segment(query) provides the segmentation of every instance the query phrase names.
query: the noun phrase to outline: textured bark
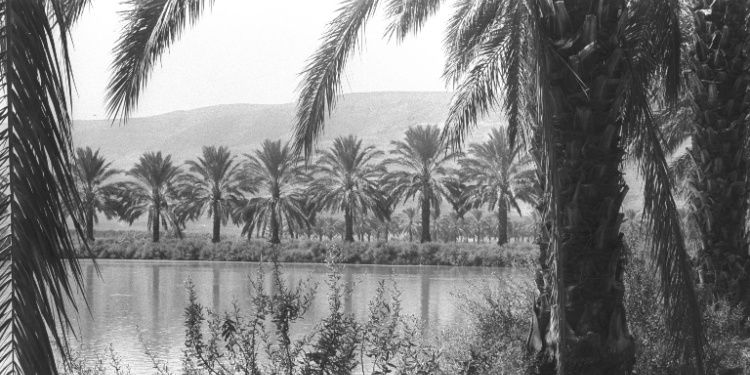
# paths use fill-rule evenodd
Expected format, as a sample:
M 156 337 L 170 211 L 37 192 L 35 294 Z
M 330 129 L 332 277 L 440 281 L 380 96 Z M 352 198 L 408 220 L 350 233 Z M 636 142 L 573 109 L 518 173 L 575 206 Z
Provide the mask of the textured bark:
M 427 198 L 422 198 L 421 205 L 422 226 L 422 230 L 420 242 L 423 243 L 427 242 L 431 242 L 430 225 L 430 200 Z M 427 196 L 424 192 L 422 196 Z
M 154 203 L 155 208 L 154 209 L 154 214 L 152 226 L 152 242 L 159 242 L 160 238 L 160 201 L 158 198 Z
M 220 214 L 220 204 L 218 200 L 214 200 L 213 205 L 213 234 L 212 243 L 216 243 L 220 242 L 221 215 Z
M 277 217 L 277 213 L 274 206 L 272 213 L 271 214 L 271 225 L 272 237 L 270 242 L 273 244 L 280 244 L 280 225 Z
M 565 374 L 629 374 L 634 363 L 634 341 L 628 332 L 623 303 L 624 289 L 622 277 L 624 263 L 622 235 L 619 230 L 624 215 L 618 213 L 627 190 L 619 167 L 625 153 L 620 144 L 622 125 L 617 115 L 624 84 L 622 52 L 618 44 L 618 26 L 628 13 L 622 1 L 557 1 L 554 17 L 544 30 L 552 40 L 569 40 L 579 33 L 570 46 L 556 43 L 558 57 L 547 57 L 549 89 L 543 94 L 554 141 L 555 164 L 548 168 L 557 172 L 557 199 L 544 216 L 547 223 L 555 221 L 558 237 L 556 247 L 540 249 L 544 273 L 538 281 L 543 292 L 537 302 L 527 347 L 539 360 L 538 373 L 551 374 L 556 372 L 556 362 L 562 362 Z M 566 336 L 567 348 L 558 348 L 561 334 Z M 568 64 L 556 63 L 561 56 Z M 562 301 L 564 307 L 558 310 L 557 301 Z M 557 311 L 564 313 L 558 318 Z
M 354 222 L 352 213 L 350 209 L 346 209 L 345 212 L 345 242 L 354 242 L 354 237 L 353 224 L 354 226 L 353 220 Z
M 497 244 L 501 246 L 508 243 L 508 211 L 507 206 L 504 200 L 500 199 L 498 202 L 498 239 Z
M 689 176 L 692 189 L 689 200 L 690 214 L 701 235 L 702 242 L 698 254 L 702 281 L 711 284 L 716 295 L 729 298 L 733 304 L 742 304 L 746 314 L 750 313 L 750 259 L 745 233 L 747 205 L 747 157 L 744 145 L 747 135 L 745 119 L 750 112 L 750 102 L 745 98 L 748 93 L 748 51 L 744 45 L 748 36 L 744 18 L 748 11 L 747 2 L 719 0 L 710 5 L 701 6 L 694 12 L 696 24 L 695 53 L 691 55 L 696 79 L 690 88 L 696 103 L 695 127 L 689 152 L 697 167 Z M 699 13 L 705 7 L 711 7 L 711 12 Z
M 86 218 L 86 239 L 93 242 L 95 240 L 94 235 L 94 209 L 93 207 L 88 210 L 87 209 Z

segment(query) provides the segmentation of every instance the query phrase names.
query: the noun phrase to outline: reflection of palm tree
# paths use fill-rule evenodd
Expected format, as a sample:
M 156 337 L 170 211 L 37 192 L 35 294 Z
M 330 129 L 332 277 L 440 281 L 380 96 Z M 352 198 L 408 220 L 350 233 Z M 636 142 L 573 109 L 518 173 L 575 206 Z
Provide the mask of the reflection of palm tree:
M 331 148 L 323 152 L 317 163 L 316 177 L 310 186 L 309 191 L 321 208 L 334 212 L 343 211 L 345 220 L 345 231 L 344 240 L 348 242 L 354 242 L 353 226 L 355 221 L 363 221 L 366 214 L 371 211 L 381 216 L 380 209 L 383 195 L 377 185 L 378 179 L 385 171 L 383 167 L 373 164 L 373 159 L 384 154 L 373 146 L 362 147 L 362 141 L 353 136 L 336 138 Z
M 212 243 L 220 242 L 220 231 L 221 225 L 226 223 L 232 212 L 243 203 L 243 191 L 252 192 L 253 188 L 240 178 L 240 164 L 234 162 L 234 158 L 225 146 L 217 148 L 212 146 L 203 148 L 203 155 L 195 161 L 191 160 L 186 163 L 189 168 L 190 174 L 185 174 L 181 182 L 185 197 L 185 205 L 186 215 L 192 218 L 196 218 L 202 216 L 204 212 L 213 217 L 213 232 Z
M 163 157 L 161 152 L 156 153 L 148 152 L 141 156 L 137 164 L 127 174 L 135 178 L 136 182 L 126 182 L 118 184 L 118 194 L 121 198 L 120 212 L 122 217 L 131 224 L 144 214 L 148 217 L 148 227 L 152 233 L 152 242 L 159 242 L 161 224 L 166 228 L 172 227 L 179 236 L 184 221 L 180 218 L 179 207 L 180 199 L 179 192 L 175 184 L 181 175 L 180 169 L 172 164 L 171 155 Z
M 119 173 L 119 171 L 111 168 L 111 162 L 107 162 L 103 157 L 99 155 L 99 149 L 95 153 L 90 147 L 82 148 L 78 147 L 73 157 L 74 175 L 85 213 L 86 233 L 87 240 L 94 241 L 94 224 L 98 219 L 96 213 L 103 212 L 108 219 L 117 215 L 112 201 L 117 191 L 115 184 L 104 182 Z
M 431 242 L 430 227 L 430 217 L 431 207 L 435 210 L 439 209 L 442 198 L 450 195 L 446 185 L 449 181 L 447 163 L 458 155 L 447 151 L 446 145 L 441 139 L 439 129 L 435 126 L 414 126 L 407 130 L 403 141 L 393 141 L 392 143 L 395 147 L 391 152 L 392 157 L 385 162 L 396 166 L 400 169 L 390 172 L 388 182 L 392 194 L 407 200 L 416 199 L 421 210 L 422 232 L 420 242 Z
M 243 214 L 246 223 L 243 231 L 251 230 L 255 227 L 261 228 L 270 227 L 272 244 L 280 244 L 280 231 L 286 223 L 288 229 L 292 232 L 294 224 L 300 227 L 309 226 L 308 217 L 303 206 L 305 201 L 303 190 L 300 186 L 307 179 L 299 159 L 293 155 L 287 144 L 282 145 L 280 141 L 274 141 L 266 140 L 254 155 L 248 155 L 247 173 L 246 178 L 253 180 L 263 194 L 252 198 L 248 201 Z

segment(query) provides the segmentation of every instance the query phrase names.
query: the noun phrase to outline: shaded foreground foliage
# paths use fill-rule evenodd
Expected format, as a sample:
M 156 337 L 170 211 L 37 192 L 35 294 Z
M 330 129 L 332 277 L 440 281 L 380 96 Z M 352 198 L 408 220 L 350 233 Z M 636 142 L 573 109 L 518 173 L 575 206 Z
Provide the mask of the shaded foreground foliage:
M 493 244 L 447 243 L 366 242 L 344 243 L 334 241 L 292 240 L 283 242 L 279 245 L 273 245 L 264 240 L 250 240 L 224 241 L 215 245 L 206 238 L 163 239 L 160 243 L 152 243 L 145 233 L 124 235 L 113 238 L 100 238 L 91 245 L 94 256 L 101 259 L 154 259 L 187 260 L 246 261 L 256 262 L 271 259 L 275 254 L 280 262 L 321 263 L 325 261 L 328 248 L 335 243 L 337 248 L 338 262 L 349 264 L 426 265 L 463 266 L 486 266 L 501 267 L 530 266 L 538 255 L 536 247 L 529 243 L 516 242 L 500 246 Z
M 280 264 L 276 262 L 268 274 L 262 265 L 251 278 L 251 311 L 241 311 L 236 307 L 230 312 L 211 311 L 199 304 L 192 285 L 188 283 L 188 301 L 184 317 L 186 336 L 182 372 L 167 367 L 165 361 L 150 354 L 157 374 L 350 374 L 525 374 L 531 363 L 524 355 L 523 344 L 527 331 L 530 302 L 536 292 L 530 275 L 514 278 L 494 278 L 454 293 L 454 299 L 466 316 L 466 322 L 441 332 L 424 332 L 418 319 L 402 314 L 399 287 L 391 280 L 381 280 L 371 299 L 367 316 L 357 317 L 343 310 L 343 302 L 353 291 L 341 282 L 340 268 L 331 263 L 327 284 L 329 314 L 315 325 L 315 329 L 301 337 L 293 322 L 303 318 L 319 287 L 304 280 L 292 285 L 284 281 Z M 658 281 L 642 256 L 630 257 L 624 279 L 628 291 L 624 300 L 628 313 L 627 318 L 638 347 L 634 369 L 635 374 L 684 374 L 692 364 L 675 362 L 668 349 L 664 321 L 668 317 L 658 303 Z M 750 331 L 741 325 L 741 314 L 724 301 L 715 300 L 707 290 L 700 299 L 709 342 L 713 349 L 708 358 L 710 374 L 740 374 L 742 369 L 750 368 Z M 66 374 L 128 374 L 127 364 L 110 349 L 91 360 L 70 355 L 64 369 Z M 268 281 L 275 286 L 269 292 L 263 287 Z

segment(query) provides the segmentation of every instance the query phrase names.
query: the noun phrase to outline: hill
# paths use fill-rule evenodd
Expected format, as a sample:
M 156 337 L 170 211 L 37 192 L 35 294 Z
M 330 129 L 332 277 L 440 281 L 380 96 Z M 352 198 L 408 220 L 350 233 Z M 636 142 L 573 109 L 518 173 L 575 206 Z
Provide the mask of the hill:
M 250 153 L 266 139 L 290 140 L 293 130 L 295 108 L 294 103 L 272 105 L 242 104 L 222 105 L 175 112 L 150 117 L 134 118 L 124 125 L 105 120 L 74 120 L 73 138 L 76 146 L 100 148 L 102 153 L 116 168 L 129 169 L 145 151 L 160 151 L 173 155 L 173 159 L 180 162 L 200 156 L 202 146 L 213 145 L 226 145 L 236 154 Z M 390 149 L 390 141 L 401 139 L 408 126 L 419 124 L 442 124 L 446 118 L 452 93 L 441 92 L 378 92 L 348 94 L 340 98 L 335 112 L 333 112 L 318 146 L 323 148 L 333 139 L 341 135 L 355 134 L 366 142 L 384 150 Z M 500 115 L 495 114 L 481 121 L 468 139 L 467 143 L 485 140 L 490 129 L 505 123 Z M 629 171 L 625 176 L 631 189 L 623 207 L 640 210 L 642 193 L 634 173 Z M 123 225 L 102 220 L 99 229 L 124 229 Z M 208 231 L 207 223 L 197 223 L 200 231 Z M 145 228 L 145 223 L 137 223 L 136 228 Z

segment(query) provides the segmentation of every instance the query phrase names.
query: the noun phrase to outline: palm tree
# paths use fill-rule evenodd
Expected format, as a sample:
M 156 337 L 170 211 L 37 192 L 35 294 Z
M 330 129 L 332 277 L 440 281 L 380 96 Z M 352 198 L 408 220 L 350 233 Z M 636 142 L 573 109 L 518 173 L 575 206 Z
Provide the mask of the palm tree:
M 432 241 L 429 228 L 431 207 L 437 210 L 443 198 L 450 195 L 447 184 L 451 181 L 447 163 L 460 154 L 448 151 L 445 141 L 441 140 L 439 127 L 433 126 L 413 126 L 407 130 L 403 141 L 392 141 L 394 148 L 391 152 L 391 157 L 384 163 L 394 165 L 398 168 L 389 173 L 388 185 L 390 193 L 407 201 L 411 199 L 416 199 L 421 210 L 422 233 L 420 241 L 424 243 Z
M 489 140 L 483 143 L 475 143 L 470 146 L 470 158 L 463 158 L 459 161 L 462 172 L 470 184 L 466 192 L 467 200 L 472 207 L 479 207 L 486 204 L 491 212 L 497 207 L 498 227 L 498 245 L 502 245 L 508 242 L 508 211 L 514 207 L 521 216 L 521 211 L 518 201 L 533 204 L 538 187 L 535 181 L 536 171 L 527 167 L 528 161 L 522 159 L 520 144 L 511 148 L 506 132 L 507 128 L 496 128 L 491 131 Z
M 195 161 L 191 160 L 186 162 L 191 174 L 184 174 L 181 183 L 186 199 L 185 204 L 186 216 L 193 218 L 201 217 L 205 211 L 213 218 L 213 232 L 212 243 L 220 242 L 220 232 L 221 224 L 225 225 L 231 213 L 244 203 L 243 192 L 253 193 L 255 188 L 240 177 L 240 164 L 236 162 L 227 147 L 223 146 L 217 148 L 213 146 L 207 147 L 203 146 L 203 155 Z
M 344 242 L 354 242 L 354 222 L 361 219 L 371 211 L 382 217 L 381 203 L 384 199 L 381 191 L 378 187 L 379 177 L 386 171 L 382 166 L 373 163 L 374 159 L 380 157 L 384 154 L 373 146 L 363 147 L 362 141 L 354 136 L 336 138 L 330 149 L 323 152 L 317 163 L 316 170 L 316 177 L 310 186 L 309 193 L 317 201 L 320 208 L 329 210 L 333 213 L 343 211 L 345 220 L 345 231 Z
M 691 10 L 695 30 L 686 38 L 692 52 L 687 55 L 687 84 L 690 94 L 685 96 L 691 119 L 683 123 L 690 124 L 686 133 L 691 135 L 691 145 L 684 156 L 692 166 L 687 174 L 687 205 L 690 209 L 690 219 L 700 234 L 701 245 L 697 254 L 701 273 L 717 295 L 729 298 L 733 304 L 741 304 L 746 316 L 750 314 L 750 256 L 745 235 L 748 205 L 747 141 L 748 137 L 746 122 L 750 107 L 744 98 L 749 88 L 744 66 L 749 60 L 744 46 L 749 35 L 746 20 L 750 11 L 750 5 L 742 1 L 717 1 L 709 3 L 697 3 Z
M 179 207 L 182 199 L 181 192 L 177 185 L 182 173 L 179 168 L 172 163 L 171 155 L 164 156 L 159 152 L 146 152 L 140 157 L 139 162 L 127 173 L 137 181 L 118 183 L 119 195 L 121 200 L 120 209 L 120 216 L 130 224 L 142 216 L 147 215 L 147 225 L 152 234 L 152 242 L 159 242 L 161 226 L 172 229 L 179 235 L 184 224 L 185 214 Z
M 53 343 L 64 350 L 68 347 L 65 337 L 59 333 L 72 328 L 68 312 L 77 308 L 71 297 L 76 290 L 83 292 L 81 271 L 76 255 L 76 243 L 79 239 L 88 251 L 83 224 L 86 219 L 74 180 L 74 168 L 70 161 L 73 153 L 69 105 L 70 63 L 67 52 L 70 28 L 84 4 L 79 1 L 61 3 L 42 0 L 6 1 L 0 3 L 0 18 L 3 30 L 0 34 L 0 59 L 3 94 L 0 106 L 0 181 L 0 211 L 2 215 L 0 222 L 0 280 L 0 357 L 2 361 L 1 373 L 58 374 Z
M 246 221 L 244 231 L 250 230 L 254 227 L 262 227 L 264 232 L 266 227 L 270 227 L 272 244 L 280 244 L 280 232 L 285 222 L 290 230 L 296 225 L 300 227 L 309 226 L 309 220 L 307 212 L 304 206 L 305 200 L 305 194 L 301 185 L 308 180 L 299 157 L 294 156 L 288 144 L 282 145 L 281 141 L 275 141 L 265 140 L 260 149 L 256 150 L 254 155 L 244 154 L 248 159 L 244 178 L 253 180 L 258 187 L 261 195 L 249 199 L 244 210 Z
M 446 122 L 445 134 L 458 147 L 477 119 L 502 104 L 510 125 L 510 138 L 534 147 L 543 190 L 543 239 L 549 242 L 540 248 L 547 287 L 541 287 L 527 348 L 538 355 L 539 373 L 581 372 L 580 364 L 586 363 L 598 373 L 627 373 L 634 362 L 634 341 L 628 332 L 623 304 L 622 276 L 624 261 L 619 225 L 622 221 L 620 206 L 627 190 L 619 167 L 626 152 L 638 161 L 645 184 L 645 213 L 653 240 L 651 252 L 661 273 L 663 299 L 670 332 L 669 342 L 676 356 L 703 370 L 705 341 L 689 263 L 658 130 L 651 116 L 650 82 L 663 82 L 665 103 L 675 103 L 680 79 L 680 2 L 673 0 L 593 1 L 469 0 L 459 2 L 448 26 L 445 78 L 456 87 Z M 326 31 L 322 42 L 304 70 L 297 109 L 296 148 L 309 155 L 340 90 L 343 68 L 357 46 L 363 29 L 380 1 L 345 1 Z M 436 12 L 443 0 L 419 1 L 406 6 L 399 0 L 385 2 L 390 23 L 387 34 L 400 40 L 419 28 Z M 606 350 L 587 350 L 582 348 L 610 348 Z
M 411 207 L 403 210 L 402 212 L 406 219 L 406 223 L 403 228 L 404 232 L 408 233 L 409 237 L 409 242 L 413 242 L 413 238 L 414 234 L 418 233 L 419 228 L 420 224 L 417 217 L 417 210 Z
M 95 153 L 90 147 L 82 148 L 78 147 L 73 157 L 74 175 L 79 195 L 82 199 L 83 209 L 85 213 L 86 237 L 87 241 L 94 241 L 94 224 L 98 219 L 96 213 L 103 212 L 108 220 L 117 215 L 116 210 L 112 201 L 117 191 L 115 184 L 104 182 L 121 172 L 111 168 L 111 162 L 107 162 L 104 157 L 99 155 L 99 149 Z

